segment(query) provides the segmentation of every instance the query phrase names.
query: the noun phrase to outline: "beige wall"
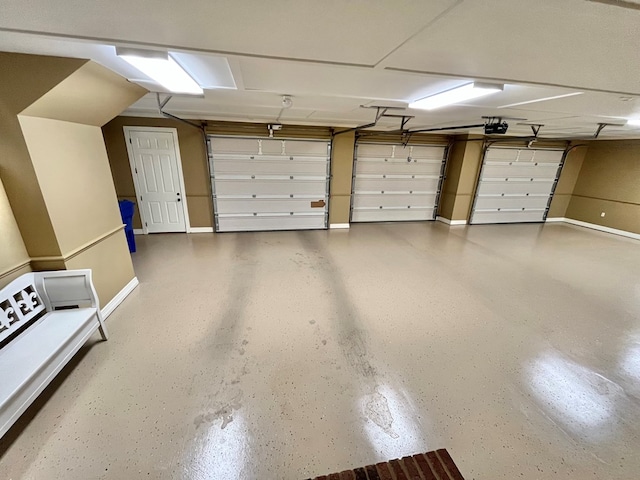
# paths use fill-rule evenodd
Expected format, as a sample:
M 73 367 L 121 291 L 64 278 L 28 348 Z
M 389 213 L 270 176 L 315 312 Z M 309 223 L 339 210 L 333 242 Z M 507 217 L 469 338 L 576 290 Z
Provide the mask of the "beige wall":
M 12 280 L 23 273 L 30 271 L 30 260 L 8 200 L 2 181 L 0 179 L 0 289 Z
M 102 131 L 108 154 L 111 172 L 115 183 L 118 199 L 126 199 L 136 202 L 135 190 L 126 147 L 123 126 L 169 127 L 177 129 L 179 147 L 184 177 L 190 225 L 194 227 L 209 227 L 213 226 L 212 202 L 206 153 L 202 134 L 197 129 L 171 119 L 128 117 L 116 117 L 104 126 Z M 141 223 L 137 207 L 134 219 L 134 228 L 141 228 Z
M 583 161 L 565 216 L 572 219 L 640 234 L 640 141 L 595 141 L 590 144 Z M 605 212 L 605 217 L 601 217 L 601 212 Z
M 64 262 L 67 269 L 76 269 L 91 268 L 93 273 L 93 281 L 102 307 L 118 293 L 135 276 L 124 232 L 120 229 L 113 234 L 102 237 L 89 248 L 81 251 Z
M 460 135 L 455 137 L 448 159 L 445 178 L 438 215 L 449 220 L 468 220 L 471 212 L 477 182 L 482 161 L 483 145 L 482 137 L 471 135 Z
M 7 195 L 28 252 L 32 255 L 44 255 L 59 254 L 59 248 L 47 212 L 46 207 L 18 120 L 17 115 L 86 63 L 86 60 L 41 56 L 14 54 L 0 52 L 0 175 L 4 183 Z
M 464 154 L 466 146 L 466 136 L 456 136 L 449 150 L 448 155 L 445 173 L 445 178 L 442 185 L 442 189 L 438 211 L 438 216 L 448 219 L 452 219 L 456 198 L 456 194 L 458 187 L 460 173 L 464 159 Z
M 20 116 L 20 123 L 43 195 L 47 200 L 47 208 L 61 251 L 63 255 L 99 237 L 103 234 L 122 224 L 100 127 L 49 119 Z
M 350 132 L 334 137 L 332 148 L 331 167 L 330 199 L 329 204 L 329 224 L 340 224 L 349 223 L 350 217 L 350 208 L 352 184 L 352 177 L 355 141 L 355 132 Z
M 123 231 L 112 179 L 100 126 L 143 95 L 146 91 L 99 65 L 87 61 L 4 53 L 0 57 L 0 121 L 0 175 L 6 183 L 6 191 L 16 223 L 24 240 L 24 247 L 33 269 L 92 268 L 97 291 L 103 306 L 133 278 L 134 274 Z
M 569 204 L 576 183 L 588 148 L 588 144 L 576 144 L 571 146 L 571 150 L 567 154 L 549 210 L 547 218 L 560 218 L 565 217 L 567 208 Z

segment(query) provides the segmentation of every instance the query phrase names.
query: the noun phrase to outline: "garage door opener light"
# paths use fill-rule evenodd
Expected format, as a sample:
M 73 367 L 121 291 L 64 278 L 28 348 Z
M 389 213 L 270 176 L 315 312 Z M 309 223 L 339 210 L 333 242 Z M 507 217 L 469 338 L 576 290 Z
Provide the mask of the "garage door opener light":
M 164 87 L 172 93 L 202 95 L 204 91 L 198 84 L 167 52 L 143 50 L 126 48 L 116 47 L 116 55 L 121 58 Z
M 474 82 L 411 102 L 409 108 L 429 110 L 433 110 L 439 108 L 449 105 L 460 103 L 464 101 L 484 96 L 504 90 L 504 85 L 489 84 Z

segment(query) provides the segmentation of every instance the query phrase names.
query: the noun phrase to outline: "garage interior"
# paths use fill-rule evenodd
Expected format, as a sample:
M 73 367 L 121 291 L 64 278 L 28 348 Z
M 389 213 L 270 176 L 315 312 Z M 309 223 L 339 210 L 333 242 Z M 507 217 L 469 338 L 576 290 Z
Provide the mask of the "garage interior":
M 5 478 L 135 478 L 304 479 L 446 447 L 465 477 L 471 479 L 636 478 L 640 463 L 640 279 L 640 81 L 635 73 L 640 35 L 640 2 L 604 0 L 553 2 L 442 0 L 427 2 L 304 1 L 294 2 L 110 2 L 105 5 L 9 1 L 0 17 L 0 288 L 27 271 L 92 268 L 101 305 L 109 308 L 110 341 L 86 346 L 0 442 L 0 470 Z M 198 85 L 195 94 L 178 93 L 128 63 L 130 52 L 172 60 Z M 424 101 L 472 85 L 492 92 L 426 111 Z M 136 253 L 129 254 L 116 200 L 134 201 Z

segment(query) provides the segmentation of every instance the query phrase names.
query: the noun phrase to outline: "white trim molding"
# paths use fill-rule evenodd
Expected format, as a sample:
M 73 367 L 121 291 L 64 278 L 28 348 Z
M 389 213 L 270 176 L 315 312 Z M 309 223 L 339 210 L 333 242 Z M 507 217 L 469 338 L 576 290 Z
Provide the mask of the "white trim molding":
M 348 223 L 339 223 L 335 224 L 330 224 L 329 227 L 331 229 L 348 229 L 350 228 L 350 224 Z
M 444 217 L 436 216 L 436 220 L 451 226 L 464 225 L 468 224 L 466 220 L 451 220 Z
M 567 223 L 573 225 L 591 229 L 607 233 L 626 237 L 631 238 L 636 240 L 640 240 L 640 234 L 635 233 L 599 225 L 581 221 L 563 217 L 555 217 L 553 218 L 548 218 L 545 222 L 560 222 Z
M 214 231 L 213 227 L 190 227 L 188 233 L 213 233 Z
M 139 284 L 137 277 L 134 277 L 119 293 L 100 310 L 104 319 L 106 319 L 124 300 Z
M 135 235 L 142 235 L 144 234 L 144 230 L 142 229 L 133 229 L 134 236 Z

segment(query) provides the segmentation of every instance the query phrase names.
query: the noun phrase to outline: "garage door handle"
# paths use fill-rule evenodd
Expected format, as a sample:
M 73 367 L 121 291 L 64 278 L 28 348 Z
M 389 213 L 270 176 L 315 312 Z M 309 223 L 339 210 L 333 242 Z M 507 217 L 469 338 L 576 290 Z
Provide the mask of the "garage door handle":
M 317 201 L 311 201 L 310 204 L 312 208 L 322 208 L 325 206 L 325 202 L 324 200 L 321 200 Z

